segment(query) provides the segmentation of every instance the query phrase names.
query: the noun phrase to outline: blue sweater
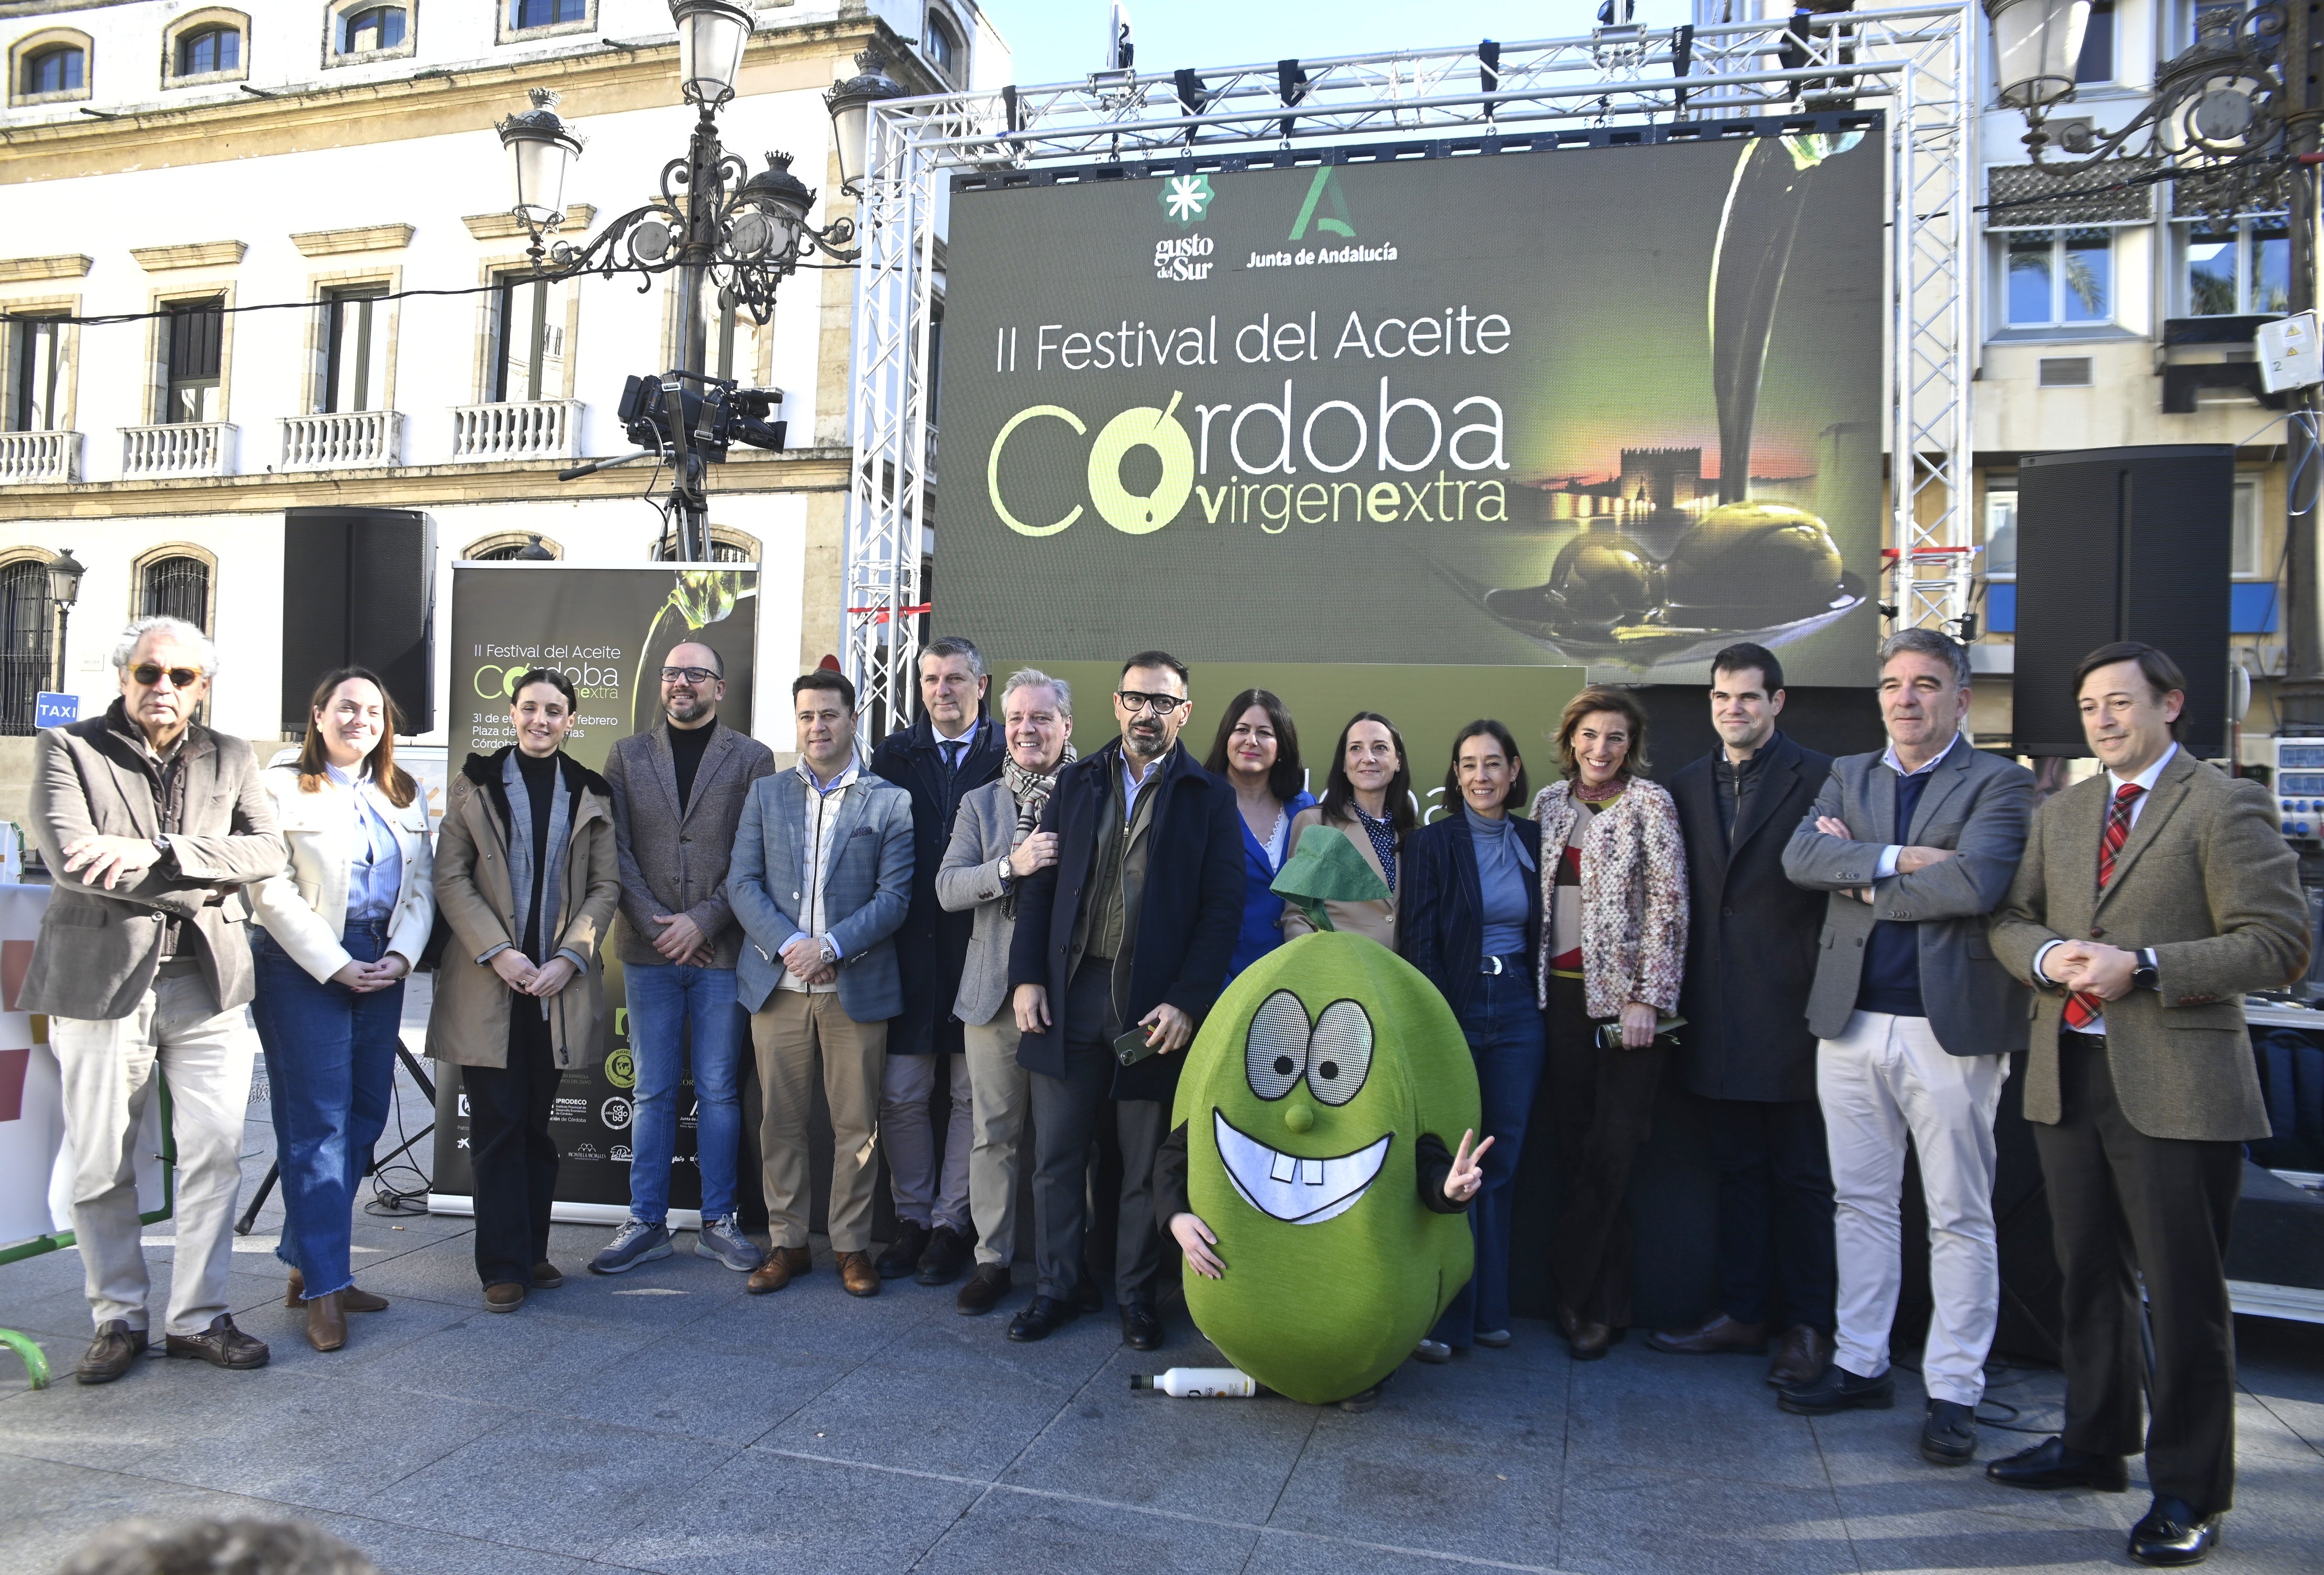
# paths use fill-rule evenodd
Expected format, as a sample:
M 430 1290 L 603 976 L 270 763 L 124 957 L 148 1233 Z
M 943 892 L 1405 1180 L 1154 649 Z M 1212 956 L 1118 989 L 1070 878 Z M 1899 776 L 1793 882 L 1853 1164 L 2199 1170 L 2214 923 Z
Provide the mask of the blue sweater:
M 1921 991 L 1916 924 L 1908 922 L 1877 922 L 1866 941 L 1866 952 L 1856 1006 L 1858 1010 L 1923 1017 L 1927 1015 Z M 1934 771 L 1924 771 L 1912 776 L 1896 776 L 1894 827 L 1900 843 L 1908 838 L 1914 814 Z

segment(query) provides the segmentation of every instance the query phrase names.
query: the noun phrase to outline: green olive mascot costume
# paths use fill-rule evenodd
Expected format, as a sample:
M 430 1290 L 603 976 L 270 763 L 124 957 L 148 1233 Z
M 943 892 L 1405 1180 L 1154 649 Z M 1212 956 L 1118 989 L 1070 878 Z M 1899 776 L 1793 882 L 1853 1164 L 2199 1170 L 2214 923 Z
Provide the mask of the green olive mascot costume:
M 1452 1144 L 1480 1123 L 1479 1085 L 1463 1035 L 1451 1009 L 1424 975 L 1372 940 L 1323 929 L 1266 953 L 1222 993 L 1188 1052 L 1172 1117 L 1185 1142 L 1186 1206 L 1214 1231 L 1223 1277 L 1185 1276 L 1188 1310 L 1200 1330 L 1241 1371 L 1277 1393 L 1307 1404 L 1333 1403 L 1374 1387 L 1406 1359 L 1472 1273 L 1472 1234 L 1463 1209 L 1443 1196 Z M 1323 921 L 1320 899 L 1386 894 L 1340 889 L 1357 880 L 1379 883 L 1345 838 L 1311 829 L 1275 887 Z

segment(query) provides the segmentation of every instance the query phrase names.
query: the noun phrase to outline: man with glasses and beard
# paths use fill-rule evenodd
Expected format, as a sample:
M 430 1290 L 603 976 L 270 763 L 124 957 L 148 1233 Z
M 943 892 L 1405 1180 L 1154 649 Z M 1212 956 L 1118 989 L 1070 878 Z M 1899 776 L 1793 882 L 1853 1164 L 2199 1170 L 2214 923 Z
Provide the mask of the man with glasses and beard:
M 228 1283 L 242 1140 L 256 1038 L 243 1009 L 255 994 L 244 888 L 281 872 L 289 853 L 248 745 L 193 722 L 217 665 L 213 644 L 193 625 L 164 616 L 131 624 L 112 653 L 122 696 L 99 717 L 42 732 L 37 740 L 28 822 L 55 883 L 15 1010 L 49 1015 L 74 1165 L 71 1207 L 97 1333 L 76 1374 L 80 1384 L 106 1384 L 126 1374 L 148 1349 L 148 1272 L 142 1248 L 136 1177 L 141 1121 L 159 1079 L 165 1080 L 176 1149 L 175 1246 L 166 1329 L 166 1354 L 240 1370 L 266 1365 L 269 1348 L 235 1327 Z
M 776 770 L 770 750 L 717 718 L 726 690 L 722 656 L 708 644 L 688 640 L 668 652 L 659 672 L 662 719 L 650 730 L 617 741 L 607 759 L 622 895 L 615 946 L 622 967 L 635 1077 L 630 1216 L 589 1265 L 595 1274 L 618 1274 L 673 1251 L 666 1214 L 678 1123 L 683 1029 L 690 1023 L 692 1071 L 696 1095 L 701 1218 L 694 1251 L 747 1274 L 762 1261 L 736 1218 L 737 1169 L 742 1122 L 738 1074 L 746 1019 L 738 999 L 736 971 L 742 939 L 724 889 L 736 829 L 752 783 Z
M 1009 968 L 1021 1065 L 1031 1074 L 1038 1294 L 1008 1329 L 1011 1340 L 1038 1341 L 1101 1300 L 1081 1263 L 1087 1229 L 1088 1149 L 1111 1101 L 1122 1167 L 1114 1270 L 1124 1340 L 1138 1350 L 1157 1349 L 1164 1336 L 1153 1299 L 1164 1259 L 1151 1188 L 1156 1153 L 1166 1133 L 1183 1052 L 1222 985 L 1240 926 L 1244 881 L 1241 825 L 1232 789 L 1200 767 L 1177 743 L 1190 705 L 1186 666 L 1166 653 L 1149 650 L 1127 661 L 1113 701 L 1122 736 L 1061 772 L 1038 829 L 1057 836 L 1057 860 L 1022 882 Z

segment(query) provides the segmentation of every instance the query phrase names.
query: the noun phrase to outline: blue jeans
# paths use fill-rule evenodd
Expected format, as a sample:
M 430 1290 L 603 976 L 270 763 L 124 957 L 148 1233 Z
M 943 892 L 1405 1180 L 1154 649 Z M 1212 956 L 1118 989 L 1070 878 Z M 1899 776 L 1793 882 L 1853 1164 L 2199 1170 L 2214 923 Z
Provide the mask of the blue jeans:
M 736 1169 L 742 1123 L 737 1074 L 748 1019 L 738 1001 L 735 970 L 665 964 L 624 966 L 623 972 L 635 1078 L 630 1212 L 650 1224 L 665 1221 L 678 1116 L 678 1090 L 687 1057 L 682 1031 L 690 1024 L 692 1074 L 696 1099 L 697 1152 L 704 1218 L 727 1218 L 735 1210 Z
M 404 982 L 360 996 L 340 984 L 317 981 L 263 931 L 254 931 L 252 946 L 256 988 L 252 1010 L 267 1066 L 285 1220 L 276 1256 L 300 1271 L 309 1298 L 350 1286 L 351 1217 L 355 1191 L 391 1108 Z M 354 961 L 377 961 L 387 949 L 384 925 L 348 925 L 341 943 Z
M 1470 1210 L 1475 1242 L 1475 1273 L 1439 1320 L 1433 1337 L 1458 1348 L 1471 1346 L 1476 1330 L 1503 1330 L 1510 1328 L 1509 1265 L 1513 1189 L 1529 1117 L 1545 1065 L 1546 1042 L 1543 1016 L 1536 1002 L 1532 971 L 1518 959 L 1511 959 L 1507 972 L 1481 977 L 1460 1022 L 1473 1057 L 1480 1082 L 1481 1121 L 1479 1142 L 1489 1135 L 1496 1140 L 1482 1160 L 1483 1184 Z M 1438 1135 L 1450 1146 L 1458 1145 L 1459 1133 Z

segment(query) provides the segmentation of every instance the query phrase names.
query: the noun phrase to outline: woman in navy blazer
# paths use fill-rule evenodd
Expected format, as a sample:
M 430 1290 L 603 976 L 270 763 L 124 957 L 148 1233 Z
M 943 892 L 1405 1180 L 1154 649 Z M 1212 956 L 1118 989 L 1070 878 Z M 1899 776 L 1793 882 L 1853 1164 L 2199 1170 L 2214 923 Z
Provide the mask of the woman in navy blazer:
M 1289 852 L 1291 820 L 1317 801 L 1306 790 L 1296 727 L 1281 699 L 1270 691 L 1253 688 L 1235 695 L 1224 710 L 1204 768 L 1234 789 L 1242 824 L 1247 884 L 1240 928 L 1225 977 L 1230 981 L 1284 940 L 1280 926 L 1286 902 L 1270 889 Z
M 1397 935 L 1404 957 L 1435 984 L 1457 1015 L 1475 1060 L 1480 1091 L 1482 1187 L 1470 1218 L 1476 1238 L 1475 1274 L 1415 1353 L 1425 1360 L 1447 1361 L 1452 1347 L 1509 1345 L 1508 1272 L 1512 1188 L 1545 1056 L 1545 1035 L 1532 975 L 1542 921 L 1536 823 L 1509 811 L 1527 802 L 1525 767 L 1509 730 L 1497 720 L 1479 719 L 1462 728 L 1454 742 L 1443 799 L 1449 813 L 1406 837 Z

